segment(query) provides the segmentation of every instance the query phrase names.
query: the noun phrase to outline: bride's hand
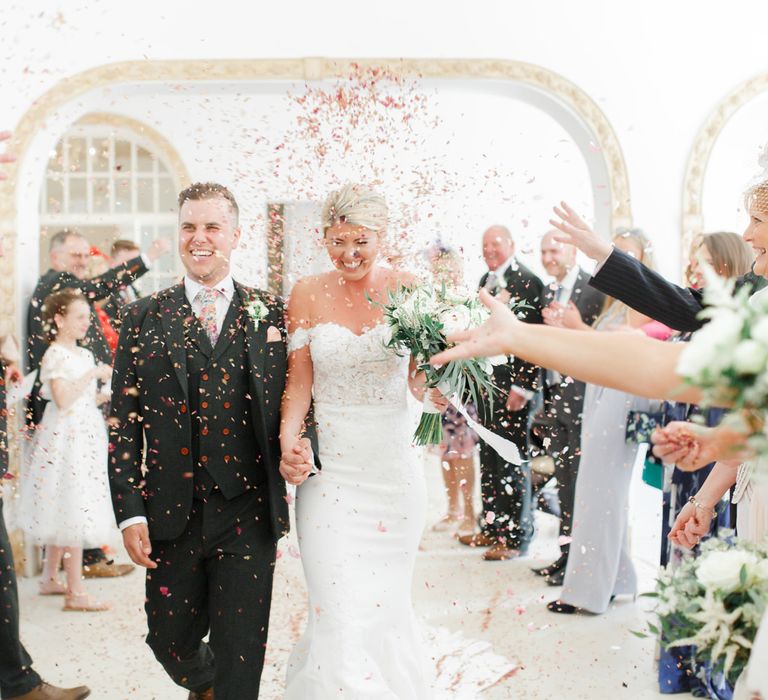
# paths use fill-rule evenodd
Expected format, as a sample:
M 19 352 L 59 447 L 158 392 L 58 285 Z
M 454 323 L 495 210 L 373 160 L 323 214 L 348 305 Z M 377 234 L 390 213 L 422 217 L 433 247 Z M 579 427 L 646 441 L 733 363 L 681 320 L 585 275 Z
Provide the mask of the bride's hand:
M 294 485 L 299 485 L 307 479 L 312 469 L 312 452 L 310 443 L 307 438 L 297 438 L 293 444 L 282 451 L 279 469 L 281 475 L 287 483 Z
M 486 290 L 481 289 L 479 296 L 484 305 L 490 309 L 491 313 L 490 317 L 484 324 L 471 330 L 458 332 L 447 336 L 448 341 L 457 344 L 452 347 L 434 356 L 430 360 L 431 365 L 443 365 L 451 361 L 459 359 L 513 354 L 514 336 L 516 331 L 523 324 L 505 304 L 490 295 Z
M 449 399 L 443 395 L 443 394 L 438 388 L 432 388 L 427 391 L 427 395 L 432 404 L 442 413 L 447 409 L 450 404 Z

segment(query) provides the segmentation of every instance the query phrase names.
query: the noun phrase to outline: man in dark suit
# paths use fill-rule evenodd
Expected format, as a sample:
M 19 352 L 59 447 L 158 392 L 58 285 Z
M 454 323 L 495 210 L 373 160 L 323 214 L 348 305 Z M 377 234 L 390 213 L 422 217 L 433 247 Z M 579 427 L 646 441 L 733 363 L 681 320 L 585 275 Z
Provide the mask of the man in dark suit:
M 480 450 L 481 488 L 484 515 L 482 531 L 478 534 L 459 537 L 461 543 L 471 546 L 488 546 L 483 559 L 490 561 L 501 561 L 516 557 L 527 552 L 534 531 L 531 501 L 531 473 L 527 463 L 529 402 L 539 385 L 540 368 L 515 358 L 511 363 L 494 368 L 494 383 L 500 390 L 492 409 L 487 401 L 477 407 L 481 424 L 516 444 L 523 460 L 522 465 L 513 465 L 505 461 L 494 449 L 481 441 Z M 483 255 L 489 271 L 481 277 L 479 285 L 505 301 L 524 302 L 527 306 L 517 313 L 526 322 L 541 323 L 543 283 L 534 273 L 515 258 L 515 246 L 510 231 L 504 226 L 493 226 L 483 233 Z
M 0 693 L 0 697 L 18 700 L 82 700 L 90 695 L 90 690 L 84 686 L 68 689 L 59 688 L 44 682 L 32 667 L 32 660 L 20 639 L 18 591 L 12 547 L 3 516 L 3 483 L 8 472 L 7 385 L 21 380 L 21 372 L 18 366 L 18 346 L 12 357 L 7 351 L 8 339 L 0 337 L 0 612 Z M 0 162 L 9 162 L 13 159 L 5 154 L 0 154 Z M 0 134 L 0 141 L 9 138 L 9 133 Z M 2 240 L 0 236 L 0 258 L 3 254 Z M 5 179 L 5 174 L 0 172 L 0 179 Z
M 547 451 L 554 460 L 560 507 L 560 557 L 548 566 L 532 569 L 535 573 L 545 576 L 549 585 L 562 585 L 569 548 L 568 540 L 571 534 L 576 480 L 580 457 L 582 415 L 585 387 L 584 383 L 545 369 L 543 386 L 544 410 L 551 428 L 546 436 L 550 439 Z M 558 231 L 549 231 L 541 240 L 541 258 L 543 267 L 555 280 L 544 291 L 544 322 L 553 325 L 563 325 L 563 315 L 576 314 L 581 323 L 591 326 L 603 307 L 606 296 L 589 285 L 590 276 L 576 264 L 576 247 L 557 242 Z
M 49 241 L 50 268 L 39 280 L 28 305 L 27 318 L 27 359 L 29 372 L 37 370 L 49 345 L 42 320 L 42 307 L 45 300 L 50 294 L 64 288 L 80 288 L 91 304 L 91 322 L 83 345 L 92 351 L 97 363 L 112 364 L 112 354 L 93 306 L 94 301 L 105 298 L 115 291 L 146 273 L 151 263 L 170 249 L 167 240 L 156 240 L 145 256 L 139 255 L 116 268 L 109 270 L 99 277 L 87 279 L 87 266 L 90 254 L 90 245 L 83 235 L 69 228 L 55 233 Z M 84 550 L 84 576 L 97 578 L 121 576 L 131 572 L 134 567 L 128 564 L 116 564 L 109 562 L 101 549 Z M 30 426 L 36 426 L 41 419 L 47 402 L 40 395 L 40 382 L 37 378 L 29 399 L 27 421 Z
M 147 642 L 171 678 L 189 691 L 189 699 L 249 700 L 257 697 L 264 656 L 277 540 L 288 530 L 289 522 L 279 443 L 280 407 L 287 366 L 283 304 L 279 299 L 232 281 L 229 259 L 240 238 L 237 203 L 229 190 L 215 183 L 196 183 L 179 194 L 179 252 L 187 273 L 183 282 L 125 307 L 113 373 L 109 472 L 115 514 L 132 561 L 148 568 L 146 582 Z M 308 446 L 299 459 L 306 473 L 311 459 Z
M 137 300 L 141 295 L 135 285 L 131 282 L 112 292 L 104 304 L 103 309 L 107 315 L 113 328 L 119 332 L 120 313 L 123 307 L 127 304 Z M 112 243 L 109 256 L 110 262 L 110 267 L 117 268 L 140 256 L 140 249 L 135 242 L 127 239 L 117 239 Z
M 692 332 L 699 329 L 705 322 L 697 316 L 704 307 L 703 290 L 681 287 L 670 282 L 631 256 L 617 249 L 607 240 L 598 235 L 566 204 L 562 202 L 562 208 L 554 208 L 559 220 L 550 221 L 561 231 L 556 240 L 574 245 L 586 255 L 597 262 L 597 267 L 590 282 L 592 286 L 606 294 L 620 300 L 637 311 L 681 332 Z M 755 291 L 764 287 L 768 281 L 760 275 L 751 272 L 736 280 L 736 289 L 747 284 Z

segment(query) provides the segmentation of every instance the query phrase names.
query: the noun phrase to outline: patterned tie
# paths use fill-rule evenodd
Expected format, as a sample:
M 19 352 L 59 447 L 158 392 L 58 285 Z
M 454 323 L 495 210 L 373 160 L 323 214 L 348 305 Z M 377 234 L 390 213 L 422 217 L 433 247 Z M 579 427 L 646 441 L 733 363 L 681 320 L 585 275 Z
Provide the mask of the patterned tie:
M 218 290 L 205 287 L 196 294 L 196 299 L 201 305 L 198 318 L 204 329 L 211 343 L 211 347 L 215 347 L 219 334 L 219 330 L 217 322 L 216 300 L 219 293 Z

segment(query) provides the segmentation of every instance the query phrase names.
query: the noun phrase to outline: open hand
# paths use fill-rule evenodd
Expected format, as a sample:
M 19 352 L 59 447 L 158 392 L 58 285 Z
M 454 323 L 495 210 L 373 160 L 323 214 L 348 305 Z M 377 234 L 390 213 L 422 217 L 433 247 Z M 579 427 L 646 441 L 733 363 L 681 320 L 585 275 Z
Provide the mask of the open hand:
M 576 213 L 564 200 L 560 205 L 553 208 L 554 213 L 558 218 L 549 220 L 550 224 L 561 232 L 554 236 L 555 240 L 564 244 L 573 245 L 591 259 L 600 262 L 608 257 L 612 251 L 612 244 L 594 232 Z
M 517 328 L 523 324 L 506 305 L 489 294 L 487 290 L 481 289 L 479 295 L 480 300 L 491 312 L 489 319 L 479 327 L 469 330 L 457 332 L 447 336 L 447 342 L 457 344 L 434 356 L 430 360 L 431 364 L 437 366 L 459 359 L 478 357 L 489 357 L 512 354 L 514 350 L 514 338 Z

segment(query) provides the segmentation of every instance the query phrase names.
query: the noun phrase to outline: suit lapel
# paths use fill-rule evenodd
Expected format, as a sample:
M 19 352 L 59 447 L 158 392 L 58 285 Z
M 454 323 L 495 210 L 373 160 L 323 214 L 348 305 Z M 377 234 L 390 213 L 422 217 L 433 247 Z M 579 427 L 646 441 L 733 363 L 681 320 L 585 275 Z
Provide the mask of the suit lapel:
M 222 325 L 217 342 L 211 357 L 212 361 L 217 360 L 231 343 L 241 327 L 242 327 L 243 307 L 240 295 L 236 289 L 229 306 Z
M 159 310 L 160 322 L 165 335 L 165 340 L 171 362 L 184 395 L 188 400 L 188 382 L 186 360 L 186 337 L 188 327 L 195 322 L 191 309 L 185 297 L 184 284 L 180 283 L 170 288 L 167 295 L 159 300 Z
M 253 292 L 242 287 L 239 283 L 235 282 L 236 294 L 240 301 L 243 312 L 239 315 L 244 325 L 250 370 L 251 381 L 254 391 L 254 399 L 258 401 L 259 407 L 263 407 L 264 395 L 264 383 L 267 379 L 264 374 L 267 329 L 268 325 L 266 320 L 256 322 L 251 319 L 246 311 L 249 302 L 258 300 L 258 296 Z

